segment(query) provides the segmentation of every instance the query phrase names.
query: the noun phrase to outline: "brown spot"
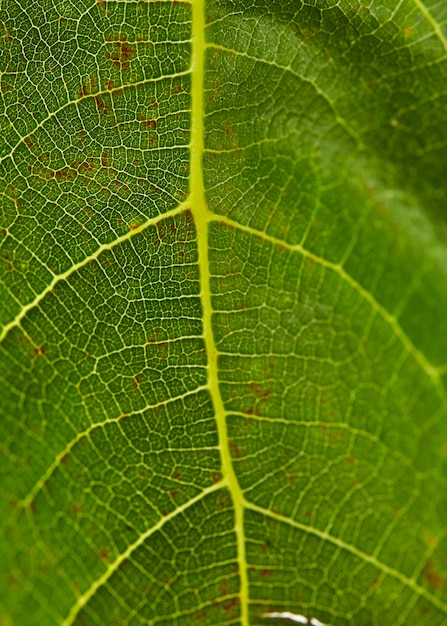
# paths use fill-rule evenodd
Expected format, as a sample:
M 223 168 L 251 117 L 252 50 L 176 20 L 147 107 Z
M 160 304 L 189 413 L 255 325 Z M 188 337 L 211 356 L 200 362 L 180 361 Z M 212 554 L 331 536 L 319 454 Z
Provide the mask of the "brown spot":
M 262 553 L 264 553 L 264 554 L 268 552 L 271 546 L 271 542 L 269 541 L 268 541 L 264 543 L 261 548 Z
M 105 8 L 104 4 L 104 0 L 97 0 L 98 3 L 101 10 L 104 10 Z
M 165 229 L 163 224 L 158 224 L 157 222 L 156 226 L 157 234 L 159 239 L 162 240 L 165 238 L 166 234 Z
M 183 87 L 182 85 L 178 85 L 173 91 L 173 94 L 176 95 L 177 95 L 183 91 Z
M 136 375 L 132 378 L 134 378 L 134 386 L 135 388 L 139 388 L 140 386 L 140 380 L 138 375 Z
M 109 165 L 108 157 L 108 153 L 104 151 L 104 152 L 101 153 L 101 166 L 107 168 Z
M 221 595 L 223 597 L 228 595 L 228 585 L 227 581 L 223 581 L 225 582 L 222 582 L 220 587 Z
M 425 616 L 429 614 L 430 612 L 430 610 L 426 607 L 416 606 L 415 609 L 421 616 Z
M 113 181 L 115 186 L 125 192 L 128 193 L 130 192 L 130 188 L 124 183 L 119 180 L 115 180 Z
M 334 428 L 333 426 L 324 423 L 320 425 L 322 426 L 321 427 L 325 432 L 325 438 L 329 440 L 336 441 L 344 437 L 346 433 L 343 431 L 341 431 L 337 433 L 329 432 L 329 428 Z M 324 401 L 320 401 L 320 405 L 324 403 Z
M 305 43 L 309 43 L 313 40 L 314 36 L 314 32 L 312 29 L 308 28 L 300 28 L 294 24 L 292 26 L 292 32 L 300 39 Z
M 108 107 L 107 105 L 102 99 L 99 95 L 95 95 L 94 98 L 99 112 L 105 115 L 106 115 L 108 111 Z
M 242 160 L 243 156 L 243 149 L 238 146 L 237 145 L 235 149 L 231 151 L 230 156 L 233 161 L 237 161 L 239 162 Z
M 229 504 L 229 503 L 228 499 L 224 498 L 223 498 L 218 501 L 218 505 L 221 510 L 224 510 L 228 508 Z
M 170 490 L 169 493 L 170 498 L 174 500 L 176 500 L 179 494 L 180 493 L 176 490 Z
M 347 457 L 345 460 L 346 463 L 353 465 L 357 463 L 357 460 L 355 458 L 351 457 Z
M 42 346 L 35 348 L 33 351 L 33 357 L 36 358 L 40 357 L 45 355 L 45 347 L 43 346 Z
M 92 171 L 95 169 L 94 161 L 95 160 L 91 157 L 80 163 L 74 162 L 70 164 L 70 169 L 74 170 L 78 173 L 80 174 Z
M 229 446 L 235 458 L 242 458 L 240 457 L 244 454 L 243 453 L 240 447 L 235 442 L 231 442 Z
M 113 43 L 113 52 L 107 55 L 107 59 L 109 60 L 117 67 L 122 71 L 128 71 L 130 59 L 135 55 L 135 49 L 127 43 L 127 38 L 125 35 L 121 35 L 118 40 L 112 39 Z
M 261 413 L 258 409 L 254 408 L 249 408 L 245 410 L 245 413 L 248 415 L 255 415 L 260 416 L 261 414 Z
M 142 120 L 142 125 L 144 128 L 148 128 L 152 130 L 156 130 L 157 128 L 157 120 L 155 119 L 146 119 Z
M 110 80 L 106 80 L 105 83 L 106 88 L 108 91 L 112 91 L 114 88 L 114 83 Z
M 48 181 L 54 178 L 57 180 L 71 180 L 77 176 L 77 175 L 86 173 L 95 169 L 93 157 L 88 159 L 79 163 L 79 162 L 74 161 L 67 167 L 62 168 L 58 170 L 52 170 L 48 168 L 42 168 L 41 173 Z
M 443 587 L 445 580 L 442 575 L 435 571 L 434 566 L 431 560 L 429 559 L 426 564 L 424 571 L 424 575 L 428 583 L 437 590 L 441 589 Z
M 256 383 L 251 383 L 250 386 L 251 391 L 259 398 L 261 402 L 265 402 L 269 398 L 271 394 L 271 390 L 263 389 L 262 386 Z
M 69 455 L 67 452 L 61 459 L 61 463 L 66 466 L 67 464 L 68 466 L 69 459 Z
M 271 577 L 274 573 L 274 571 L 270 569 L 264 569 L 259 572 L 259 576 L 262 577 Z
M 56 178 L 56 180 L 70 180 L 74 178 L 76 174 L 74 170 L 70 168 L 66 167 L 59 170 L 54 171 L 47 169 L 45 170 L 47 174 L 46 175 L 46 179 Z
M 114 99 L 119 97 L 122 95 L 125 88 L 125 87 L 115 89 L 115 87 L 111 92 L 112 98 L 114 98 Z M 117 122 L 116 118 L 113 118 L 113 124 L 117 126 Z
M 235 597 L 228 602 L 222 605 L 222 609 L 227 612 L 230 611 L 236 607 L 239 606 L 239 598 Z
M 88 93 L 87 87 L 86 85 L 82 85 L 81 89 L 78 94 L 78 97 L 79 99 L 84 97 L 89 94 Z
M 74 502 L 72 506 L 72 508 L 74 512 L 76 515 L 80 515 L 82 512 L 82 508 L 80 504 L 76 502 Z
M 204 610 L 202 611 L 196 615 L 195 619 L 198 621 L 201 621 L 205 619 L 206 619 L 207 614 Z
M 98 555 L 101 560 L 106 561 L 108 560 L 108 549 L 106 548 L 104 548 L 98 551 Z
M 235 126 L 234 124 L 230 124 L 229 120 L 226 120 L 225 125 L 223 129 L 224 134 L 227 136 L 233 136 L 235 133 Z
M 181 478 L 181 473 L 178 471 L 176 471 L 173 476 L 173 479 L 178 480 Z
M 221 480 L 222 476 L 220 472 L 216 470 L 213 470 L 211 476 L 213 483 L 217 483 Z

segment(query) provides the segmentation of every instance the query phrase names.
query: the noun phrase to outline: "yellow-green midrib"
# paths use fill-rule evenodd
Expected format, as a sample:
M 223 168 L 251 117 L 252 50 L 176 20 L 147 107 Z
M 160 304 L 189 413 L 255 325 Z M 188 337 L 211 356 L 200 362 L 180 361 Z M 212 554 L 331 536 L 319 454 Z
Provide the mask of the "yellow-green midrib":
M 191 178 L 190 203 L 196 226 L 201 287 L 201 296 L 203 315 L 203 328 L 208 364 L 208 386 L 212 398 L 217 424 L 223 477 L 231 494 L 234 510 L 238 565 L 240 581 L 240 626 L 249 626 L 248 611 L 248 582 L 245 547 L 243 497 L 234 469 L 231 457 L 224 404 L 219 385 L 217 353 L 212 324 L 212 314 L 211 279 L 208 240 L 210 214 L 206 203 L 202 164 L 204 148 L 204 107 L 205 37 L 205 11 L 204 0 L 195 0 L 192 4 L 192 40 L 193 44 L 192 63 L 191 164 Z

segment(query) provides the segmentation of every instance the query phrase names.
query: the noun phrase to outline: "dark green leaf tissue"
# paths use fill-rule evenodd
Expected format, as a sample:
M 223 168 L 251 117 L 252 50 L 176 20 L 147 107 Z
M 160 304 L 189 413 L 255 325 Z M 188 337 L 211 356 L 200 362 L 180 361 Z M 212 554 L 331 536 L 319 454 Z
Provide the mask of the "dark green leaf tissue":
M 340 626 L 443 626 L 447 625 L 447 5 L 445 0 L 4 0 L 0 4 L 0 626 L 290 626 L 297 624 Z

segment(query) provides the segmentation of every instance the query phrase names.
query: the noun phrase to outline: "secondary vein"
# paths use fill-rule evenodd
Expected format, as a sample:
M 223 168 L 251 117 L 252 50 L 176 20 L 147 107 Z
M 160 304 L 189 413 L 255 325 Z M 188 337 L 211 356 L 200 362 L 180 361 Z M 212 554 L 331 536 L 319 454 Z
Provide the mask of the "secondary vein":
M 42 292 L 36 295 L 34 299 L 27 303 L 11 321 L 4 326 L 0 333 L 0 343 L 4 340 L 8 333 L 15 327 L 20 326 L 23 319 L 29 311 L 35 308 L 55 287 L 60 282 L 66 281 L 72 275 L 88 264 L 89 262 L 97 260 L 102 253 L 107 250 L 112 250 L 120 244 L 132 238 L 137 234 L 156 224 L 161 221 L 174 216 L 189 208 L 189 199 L 174 208 L 145 221 L 136 228 L 130 229 L 123 235 L 106 244 L 99 245 L 95 252 L 68 268 L 65 272 L 55 275 Z

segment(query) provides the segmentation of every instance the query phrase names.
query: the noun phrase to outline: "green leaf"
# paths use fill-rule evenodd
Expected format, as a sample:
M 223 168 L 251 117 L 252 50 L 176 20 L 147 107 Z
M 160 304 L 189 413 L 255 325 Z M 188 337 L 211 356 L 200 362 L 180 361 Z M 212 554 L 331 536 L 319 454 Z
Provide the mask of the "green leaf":
M 141 625 L 274 625 L 298 619 L 339 626 L 444 625 L 447 620 L 447 391 L 447 224 L 445 214 L 447 179 L 447 4 L 438 0 L 369 0 L 216 0 L 187 2 L 94 0 L 41 2 L 6 0 L 1 7 L 0 258 L 1 501 L 0 626 Z

